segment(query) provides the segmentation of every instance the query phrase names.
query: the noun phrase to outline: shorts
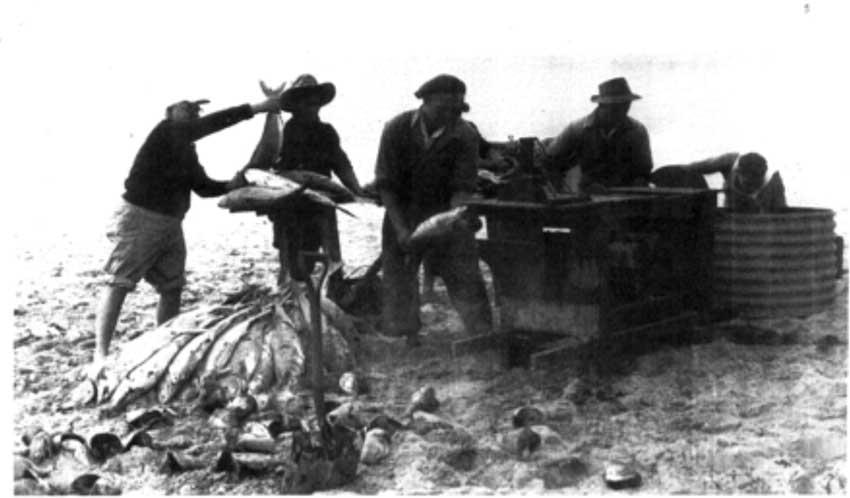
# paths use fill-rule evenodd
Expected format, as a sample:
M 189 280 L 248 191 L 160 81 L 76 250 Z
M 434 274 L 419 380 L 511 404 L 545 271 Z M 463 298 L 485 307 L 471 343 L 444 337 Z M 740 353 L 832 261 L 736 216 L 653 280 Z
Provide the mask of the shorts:
M 115 246 L 104 267 L 104 271 L 112 276 L 108 284 L 133 290 L 142 278 L 149 282 L 159 293 L 181 288 L 185 285 L 185 272 L 186 250 L 181 219 L 159 213 L 124 202 L 114 213 L 111 227 L 107 233 L 107 237 Z

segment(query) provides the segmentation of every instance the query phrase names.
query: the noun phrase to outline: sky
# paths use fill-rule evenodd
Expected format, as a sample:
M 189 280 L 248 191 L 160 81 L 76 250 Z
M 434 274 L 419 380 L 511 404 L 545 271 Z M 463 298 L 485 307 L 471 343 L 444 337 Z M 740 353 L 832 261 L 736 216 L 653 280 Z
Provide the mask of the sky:
M 841 144 L 848 101 L 838 93 L 848 86 L 844 29 L 850 9 L 841 1 L 664 2 L 660 1 L 502 2 L 254 2 L 93 2 L 7 2 L 0 26 L 0 54 L 4 69 L 2 163 L 16 185 L 38 185 L 41 192 L 70 207 L 68 222 L 102 221 L 97 215 L 115 204 L 136 151 L 169 103 L 186 98 L 209 98 L 208 111 L 262 99 L 257 80 L 278 84 L 307 71 L 337 86 L 337 98 L 322 111 L 323 119 L 334 124 L 362 182 L 371 180 L 381 126 L 394 115 L 419 104 L 412 94 L 423 81 L 445 71 L 465 79 L 472 111 L 467 115 L 489 139 L 556 135 L 568 122 L 593 110 L 589 100 L 601 81 L 622 74 L 644 98 L 633 106 L 632 115 L 649 126 L 656 166 L 685 162 L 730 151 L 758 150 L 793 183 L 789 195 L 803 203 L 844 201 L 833 176 L 849 166 Z M 261 116 L 198 142 L 201 159 L 211 177 L 227 179 L 246 162 L 263 126 Z M 20 230 L 55 217 L 36 207 L 11 221 Z M 16 189 L 6 200 L 26 205 L 30 189 Z

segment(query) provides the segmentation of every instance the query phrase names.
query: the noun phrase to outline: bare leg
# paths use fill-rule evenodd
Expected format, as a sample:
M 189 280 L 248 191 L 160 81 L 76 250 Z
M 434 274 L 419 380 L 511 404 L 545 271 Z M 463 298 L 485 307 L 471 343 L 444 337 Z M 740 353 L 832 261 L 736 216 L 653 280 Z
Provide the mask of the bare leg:
M 104 290 L 101 297 L 95 323 L 96 343 L 96 347 L 93 365 L 95 369 L 99 369 L 102 365 L 107 355 L 111 341 L 121 308 L 129 289 L 117 286 L 109 285 Z M 100 372 L 92 372 L 96 378 Z
M 157 325 L 159 325 L 179 314 L 180 310 L 182 287 L 181 288 L 171 289 L 161 292 L 157 310 Z

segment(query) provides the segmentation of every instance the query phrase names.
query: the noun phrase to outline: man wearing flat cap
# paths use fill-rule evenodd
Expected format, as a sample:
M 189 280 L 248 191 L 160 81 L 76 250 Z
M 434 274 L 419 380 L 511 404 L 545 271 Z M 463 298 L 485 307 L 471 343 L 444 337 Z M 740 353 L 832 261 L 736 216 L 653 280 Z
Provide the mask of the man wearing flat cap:
M 375 184 L 386 210 L 382 230 L 383 305 L 382 330 L 389 335 L 406 336 L 409 346 L 419 345 L 419 293 L 417 275 L 422 255 L 409 252 L 410 235 L 417 225 L 429 217 L 461 204 L 475 191 L 477 178 L 478 134 L 460 115 L 470 108 L 465 102 L 466 86 L 458 77 L 442 74 L 424 83 L 414 94 L 423 101 L 419 108 L 401 113 L 386 124 L 381 137 L 375 172 Z M 473 233 L 461 232 L 441 246 L 430 248 L 426 255 L 435 271 L 444 280 L 453 304 L 459 313 L 467 332 L 475 335 L 489 333 L 492 327 L 492 318 L 484 282 L 479 270 L 477 249 Z
M 192 191 L 202 197 L 215 197 L 246 184 L 244 178 L 239 172 L 228 182 L 210 180 L 199 161 L 194 142 L 204 137 L 251 118 L 255 113 L 277 111 L 279 103 L 275 97 L 258 103 L 232 107 L 200 117 L 201 106 L 209 100 L 181 101 L 166 107 L 166 118 L 158 123 L 148 136 L 138 152 L 124 186 L 123 202 L 114 215 L 113 225 L 106 236 L 115 244 L 104 269 L 110 276 L 100 302 L 96 319 L 96 350 L 88 375 L 97 378 L 101 373 L 120 311 L 126 296 L 143 277 L 158 291 L 157 323 L 161 324 L 179 313 L 185 277 L 186 248 L 182 228 L 182 221 L 190 206 L 190 198 Z
M 646 186 L 653 166 L 648 133 L 644 125 L 627 115 L 632 101 L 640 99 L 639 95 L 632 93 L 625 78 L 618 77 L 599 84 L 599 94 L 591 96 L 591 101 L 597 103 L 597 108 L 590 114 L 569 124 L 548 147 L 545 167 L 550 180 L 557 189 L 562 190 L 564 173 L 576 166 L 580 167 L 579 191 L 591 193 L 603 192 L 607 187 Z

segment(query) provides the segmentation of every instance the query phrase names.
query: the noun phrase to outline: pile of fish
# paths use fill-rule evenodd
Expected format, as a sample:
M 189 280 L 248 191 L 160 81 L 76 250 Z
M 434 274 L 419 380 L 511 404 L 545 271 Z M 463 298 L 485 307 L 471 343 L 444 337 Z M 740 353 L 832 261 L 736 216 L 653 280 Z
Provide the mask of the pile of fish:
M 284 208 L 294 201 L 301 200 L 337 209 L 353 217 L 353 214 L 338 204 L 342 202 L 351 202 L 355 199 L 353 194 L 343 186 L 323 175 L 304 170 L 291 170 L 277 174 L 257 168 L 247 168 L 243 173 L 249 185 L 233 190 L 221 198 L 218 205 L 233 212 L 249 211 L 266 212 Z
M 90 403 L 95 401 L 105 406 L 105 415 L 121 413 L 131 403 L 143 397 L 145 401 L 163 404 L 179 401 L 186 402 L 198 399 L 214 384 L 223 404 L 242 396 L 296 389 L 310 361 L 307 344 L 310 332 L 309 301 L 302 293 L 298 293 L 291 302 L 207 307 L 186 312 L 128 343 L 108 362 L 103 376 L 96 381 L 86 381 L 81 388 Z M 345 335 L 356 333 L 348 316 L 325 298 L 322 302 L 323 342 L 323 366 L 328 375 L 339 375 L 353 367 L 353 357 Z

